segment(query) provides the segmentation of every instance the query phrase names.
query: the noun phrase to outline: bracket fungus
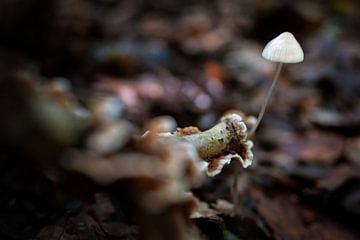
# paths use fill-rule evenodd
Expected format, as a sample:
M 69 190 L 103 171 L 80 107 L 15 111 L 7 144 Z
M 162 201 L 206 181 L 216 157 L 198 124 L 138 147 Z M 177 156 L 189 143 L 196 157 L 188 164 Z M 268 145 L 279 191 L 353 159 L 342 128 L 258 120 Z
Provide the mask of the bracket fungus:
M 262 106 L 256 123 L 252 128 L 249 133 L 249 137 L 253 135 L 258 126 L 262 119 L 266 109 L 267 104 L 269 100 L 275 86 L 279 78 L 282 67 L 284 63 L 298 63 L 304 61 L 304 54 L 302 49 L 300 45 L 295 38 L 292 33 L 288 32 L 284 32 L 269 42 L 265 47 L 261 55 L 266 59 L 270 61 L 277 62 L 277 65 L 274 78 L 271 85 L 266 97 L 265 101 L 264 101 Z
M 252 141 L 247 140 L 247 128 L 242 118 L 237 114 L 232 113 L 224 116 L 220 119 L 220 122 L 213 127 L 203 132 L 194 127 L 190 127 L 182 129 L 178 129 L 174 134 L 179 137 L 192 144 L 196 148 L 199 155 L 202 159 L 206 160 L 207 165 L 206 170 L 207 175 L 212 177 L 220 173 L 225 165 L 230 164 L 231 160 L 236 160 L 240 161 L 243 167 L 246 168 L 252 164 L 253 154 L 251 149 L 253 145 Z

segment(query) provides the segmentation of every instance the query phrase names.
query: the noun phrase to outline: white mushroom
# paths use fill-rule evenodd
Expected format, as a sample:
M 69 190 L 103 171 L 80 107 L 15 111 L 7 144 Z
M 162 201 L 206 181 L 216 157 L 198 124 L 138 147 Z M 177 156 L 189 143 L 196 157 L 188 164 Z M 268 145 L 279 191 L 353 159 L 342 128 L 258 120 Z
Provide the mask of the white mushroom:
M 261 55 L 266 59 L 274 62 L 285 63 L 295 63 L 302 62 L 304 58 L 304 54 L 302 49 L 300 45 L 295 38 L 290 32 L 284 32 L 277 37 L 270 41 L 265 47 Z
M 274 88 L 278 80 L 282 67 L 284 63 L 296 63 L 304 61 L 304 54 L 302 49 L 300 45 L 295 38 L 290 32 L 284 32 L 269 42 L 265 47 L 261 55 L 266 59 L 277 63 L 274 79 L 269 90 L 265 100 L 261 108 L 257 121 L 250 131 L 249 133 L 249 137 L 254 133 L 263 117 L 264 113 L 265 113 L 266 107 Z

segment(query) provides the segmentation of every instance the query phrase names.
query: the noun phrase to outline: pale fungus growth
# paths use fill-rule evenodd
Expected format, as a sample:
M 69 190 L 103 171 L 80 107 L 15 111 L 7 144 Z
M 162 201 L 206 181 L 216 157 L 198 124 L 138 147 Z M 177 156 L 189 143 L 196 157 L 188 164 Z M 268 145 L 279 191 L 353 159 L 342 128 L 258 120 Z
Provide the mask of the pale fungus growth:
M 264 101 L 260 111 L 259 115 L 255 124 L 252 128 L 249 133 L 249 137 L 254 133 L 262 119 L 266 109 L 267 104 L 269 100 L 275 86 L 279 78 L 282 67 L 284 63 L 295 63 L 302 62 L 304 58 L 304 54 L 302 49 L 300 45 L 295 38 L 290 32 L 284 32 L 277 37 L 270 41 L 265 47 L 261 55 L 266 59 L 277 63 L 277 65 L 274 78 L 266 97 L 265 101 Z
M 193 127 L 188 127 L 183 129 L 179 129 L 174 134 L 174 135 L 191 143 L 197 150 L 200 157 L 208 162 L 206 171 L 207 175 L 212 177 L 220 173 L 225 165 L 230 164 L 231 160 L 238 160 L 245 169 L 251 165 L 253 157 L 252 149 L 253 145 L 251 141 L 247 139 L 247 128 L 242 118 L 237 114 L 231 113 L 233 114 L 228 114 L 222 117 L 218 124 L 211 128 L 203 132 Z

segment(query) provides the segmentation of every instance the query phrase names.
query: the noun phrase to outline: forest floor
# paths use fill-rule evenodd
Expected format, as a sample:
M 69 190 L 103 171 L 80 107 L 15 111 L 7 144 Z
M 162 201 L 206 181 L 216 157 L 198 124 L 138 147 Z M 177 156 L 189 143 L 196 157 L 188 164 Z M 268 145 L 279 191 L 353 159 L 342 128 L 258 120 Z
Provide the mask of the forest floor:
M 324 239 L 329 240 L 360 239 L 360 36 L 356 28 L 360 23 L 357 15 L 360 5 L 357 1 L 237 1 L 233 0 L 191 1 L 72 0 L 54 1 L 18 0 L 0 2 L 0 202 L 0 239 L 72 240 L 77 239 L 222 239 L 226 240 L 241 239 Z M 304 49 L 305 59 L 303 63 L 285 65 L 263 121 L 252 140 L 254 159 L 250 167 L 243 169 L 237 161 L 225 166 L 219 175 L 209 177 L 199 173 L 196 165 L 198 160 L 181 141 L 157 142 L 150 133 L 144 141 L 138 139 L 147 130 L 175 130 L 182 127 L 189 131 L 203 131 L 213 127 L 225 113 L 234 112 L 245 116 L 257 116 L 270 85 L 276 64 L 262 58 L 261 53 L 266 43 L 284 31 L 291 31 Z

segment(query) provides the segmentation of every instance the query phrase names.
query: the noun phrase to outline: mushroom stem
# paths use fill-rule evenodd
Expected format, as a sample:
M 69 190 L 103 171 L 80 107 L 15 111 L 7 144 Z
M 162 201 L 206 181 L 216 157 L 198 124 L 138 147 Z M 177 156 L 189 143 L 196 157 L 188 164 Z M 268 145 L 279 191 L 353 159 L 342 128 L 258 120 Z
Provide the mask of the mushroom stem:
M 261 109 L 256 122 L 254 126 L 251 129 L 248 135 L 248 139 L 249 138 L 253 135 L 260 123 L 263 117 L 268 103 L 274 88 L 279 78 L 279 77 L 283 64 L 282 62 L 278 62 L 277 65 L 275 75 L 269 90 L 267 94 L 266 98 L 262 105 Z

